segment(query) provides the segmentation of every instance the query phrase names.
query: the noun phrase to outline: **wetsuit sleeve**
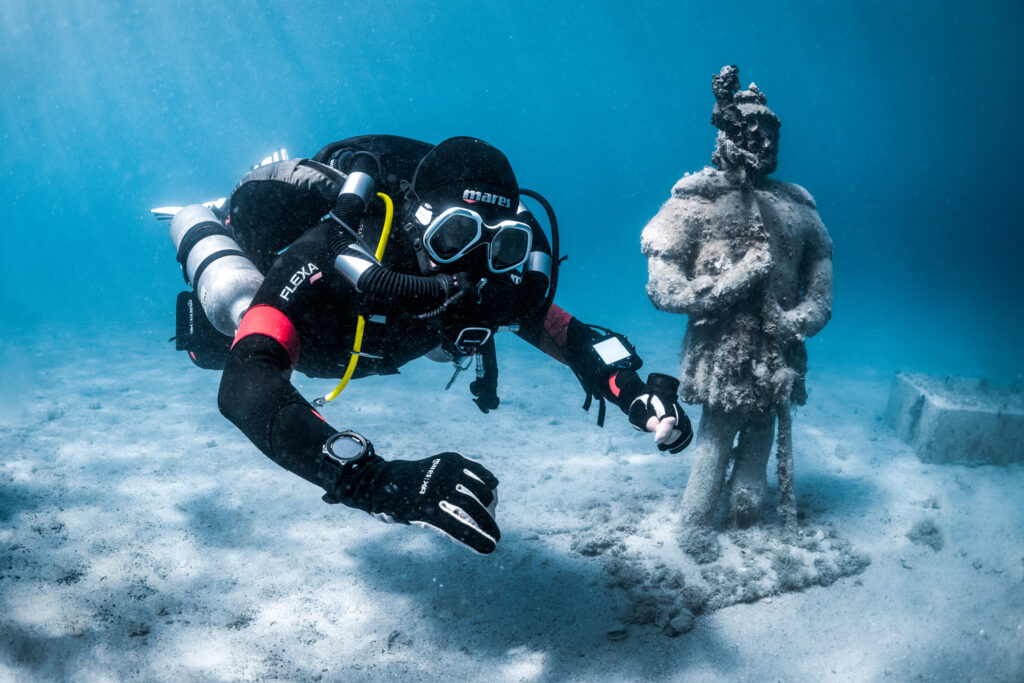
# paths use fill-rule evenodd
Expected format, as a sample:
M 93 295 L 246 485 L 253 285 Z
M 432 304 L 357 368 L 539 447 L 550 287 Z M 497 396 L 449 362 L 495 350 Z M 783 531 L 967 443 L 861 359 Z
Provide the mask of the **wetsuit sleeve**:
M 599 361 L 591 349 L 592 345 L 601 338 L 591 327 L 582 323 L 560 307 L 552 303 L 545 311 L 524 322 L 518 333 L 524 339 L 573 370 L 586 392 L 611 401 L 626 413 L 632 400 L 642 393 L 644 384 L 635 371 L 610 369 Z
M 233 423 L 265 454 L 282 467 L 319 486 L 321 482 L 318 477 L 321 449 L 329 436 L 336 432 L 290 384 L 291 366 L 286 348 L 274 337 L 261 333 L 254 333 L 237 340 L 229 354 L 222 378 L 218 399 L 219 411 Z
M 223 372 L 218 398 L 219 410 L 234 424 L 265 454 L 284 468 L 319 486 L 321 482 L 318 475 L 323 444 L 336 430 L 322 418 L 290 383 L 291 374 L 302 352 L 303 341 L 294 321 L 302 310 L 314 302 L 293 294 L 286 299 L 280 295 L 288 287 L 297 263 L 308 263 L 318 249 L 295 245 L 268 273 L 263 285 L 240 324 Z

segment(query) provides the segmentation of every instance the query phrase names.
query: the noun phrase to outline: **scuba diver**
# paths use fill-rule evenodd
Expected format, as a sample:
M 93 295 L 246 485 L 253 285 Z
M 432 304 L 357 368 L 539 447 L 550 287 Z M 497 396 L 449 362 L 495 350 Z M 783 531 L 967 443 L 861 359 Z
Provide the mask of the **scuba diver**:
M 579 321 L 553 303 L 559 263 L 557 225 L 549 204 L 537 193 L 520 188 L 508 160 L 498 149 L 476 138 L 455 137 L 434 145 L 396 136 L 368 135 L 329 144 L 311 159 L 289 159 L 283 151 L 245 175 L 226 201 L 153 211 L 160 218 L 171 218 L 171 233 L 190 292 L 179 294 L 177 343 L 200 367 L 223 368 L 218 399 L 219 410 L 274 462 L 324 490 L 323 500 L 364 510 L 384 520 L 431 527 L 480 553 L 492 553 L 501 535 L 494 518 L 498 480 L 482 464 L 451 451 L 416 460 L 385 460 L 359 432 L 334 428 L 290 383 L 291 372 L 343 380 L 331 394 L 313 402 L 317 407 L 334 398 L 351 378 L 397 373 L 400 366 L 422 355 L 456 362 L 455 375 L 476 361 L 476 377 L 470 386 L 476 405 L 485 413 L 499 407 L 494 333 L 508 329 L 573 369 L 586 394 L 585 409 L 597 398 L 602 425 L 606 399 L 619 407 L 638 430 L 653 432 L 659 450 L 677 453 L 690 444 L 691 426 L 677 399 L 678 379 L 653 372 L 645 383 L 636 372 L 642 362 L 625 336 Z M 536 199 L 548 212 L 551 241 L 522 200 L 525 195 Z

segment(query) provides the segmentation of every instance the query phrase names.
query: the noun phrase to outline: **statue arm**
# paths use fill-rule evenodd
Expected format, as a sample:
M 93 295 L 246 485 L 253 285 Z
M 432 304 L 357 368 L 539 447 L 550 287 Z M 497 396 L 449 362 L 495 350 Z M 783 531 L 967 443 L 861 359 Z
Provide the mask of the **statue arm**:
M 825 326 L 831 317 L 833 290 L 832 242 L 824 226 L 817 220 L 802 268 L 801 279 L 803 285 L 801 298 L 797 305 L 785 313 L 794 331 L 806 337 L 814 336 Z
M 643 230 L 642 249 L 648 260 L 649 278 L 647 292 L 655 307 L 663 311 L 699 316 L 719 311 L 730 306 L 767 278 L 774 265 L 766 234 L 752 210 L 753 194 L 735 186 L 720 172 L 706 170 L 700 173 L 684 177 L 674 186 L 672 196 Z M 721 248 L 724 257 L 711 271 L 697 262 L 702 261 L 702 252 L 715 249 L 717 242 Z
M 732 305 L 752 288 L 765 280 L 772 268 L 773 262 L 766 242 L 758 241 L 750 247 L 739 262 L 715 278 L 712 286 L 707 295 L 709 307 L 712 310 Z
M 650 277 L 647 288 L 648 294 L 657 309 L 665 311 L 699 316 L 730 306 L 768 275 L 772 266 L 772 260 L 766 244 L 759 242 L 751 247 L 737 263 L 717 276 L 702 275 L 689 279 L 680 264 L 657 253 L 648 253 L 648 259 Z

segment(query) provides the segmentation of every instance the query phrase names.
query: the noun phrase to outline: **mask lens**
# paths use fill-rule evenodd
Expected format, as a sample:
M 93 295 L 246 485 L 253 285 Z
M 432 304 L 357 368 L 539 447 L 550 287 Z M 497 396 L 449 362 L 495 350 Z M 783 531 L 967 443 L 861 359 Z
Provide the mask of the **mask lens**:
M 448 217 L 433 230 L 427 241 L 427 245 L 436 257 L 442 261 L 449 261 L 455 258 L 467 247 L 476 241 L 480 229 L 478 222 L 468 216 L 456 214 Z
M 527 230 L 516 227 L 507 227 L 500 230 L 493 240 L 490 247 L 490 259 L 492 268 L 498 271 L 511 269 L 519 265 L 527 258 L 531 234 Z

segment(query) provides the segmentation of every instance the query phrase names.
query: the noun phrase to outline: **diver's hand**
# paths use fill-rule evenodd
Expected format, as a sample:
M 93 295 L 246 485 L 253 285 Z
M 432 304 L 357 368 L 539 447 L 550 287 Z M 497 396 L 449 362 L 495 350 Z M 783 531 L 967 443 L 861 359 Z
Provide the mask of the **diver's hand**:
M 688 418 L 678 402 L 677 393 L 679 381 L 673 377 L 659 373 L 651 373 L 641 394 L 634 399 L 629 406 L 628 419 L 640 431 L 654 432 L 655 442 L 660 450 L 675 454 L 683 450 L 692 440 L 692 428 Z
M 356 505 L 385 520 L 430 527 L 482 554 L 493 553 L 501 534 L 494 518 L 498 480 L 482 465 L 457 453 L 446 452 L 417 461 L 379 461 L 373 465 L 373 472 L 363 475 L 371 477 L 364 491 L 369 506 Z

